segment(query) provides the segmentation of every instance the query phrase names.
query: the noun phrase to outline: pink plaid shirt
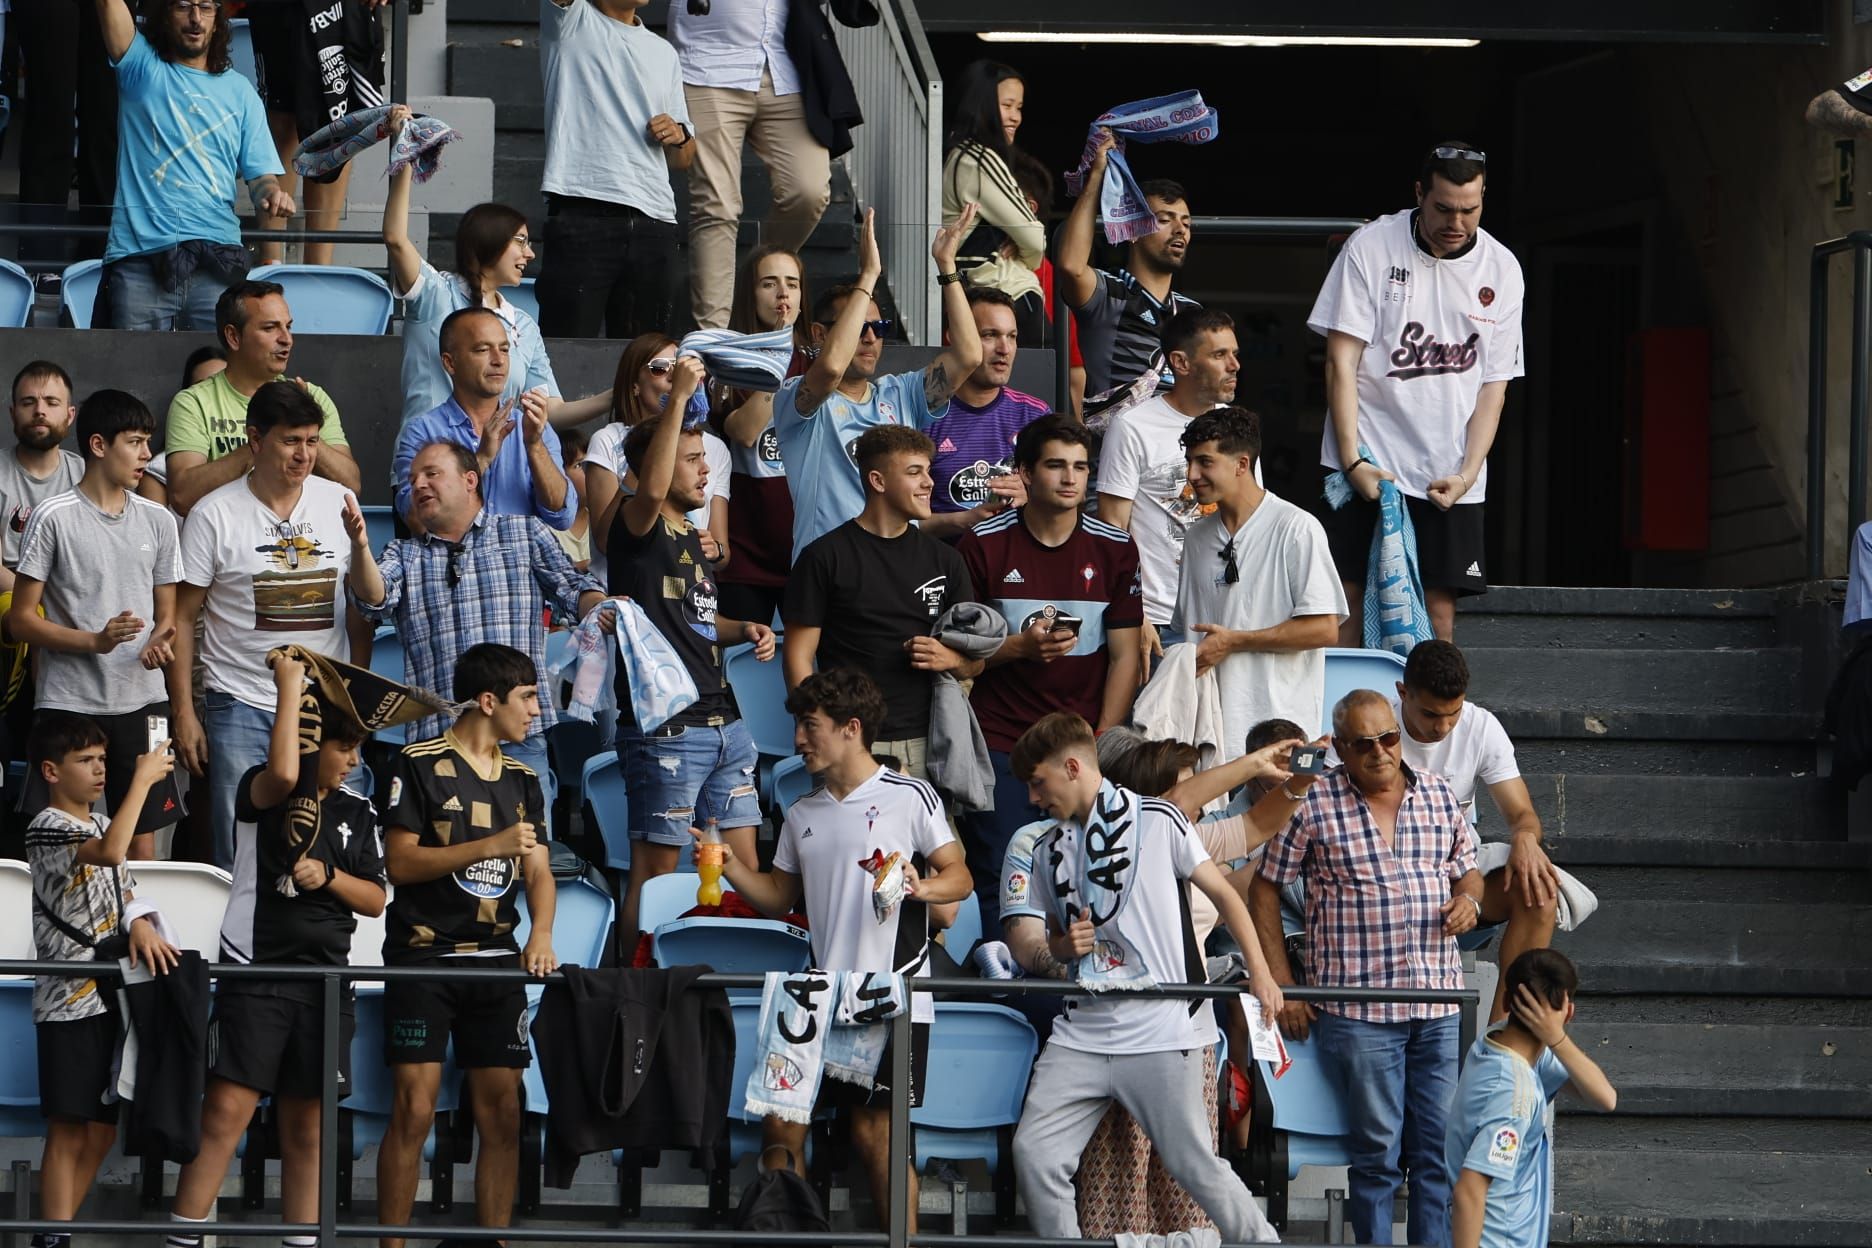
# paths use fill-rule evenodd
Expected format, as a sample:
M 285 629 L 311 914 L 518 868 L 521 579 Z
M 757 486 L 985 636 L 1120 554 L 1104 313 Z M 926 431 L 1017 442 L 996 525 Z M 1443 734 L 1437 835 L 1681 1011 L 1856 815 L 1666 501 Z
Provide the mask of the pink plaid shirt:
M 1451 884 L 1476 868 L 1476 843 L 1452 790 L 1440 776 L 1414 773 L 1404 768 L 1408 788 L 1398 812 L 1392 847 L 1386 846 L 1364 800 L 1342 767 L 1315 784 L 1285 831 L 1270 844 L 1260 868 L 1261 876 L 1279 886 L 1305 876 L 1308 983 L 1323 986 L 1417 989 L 1461 989 L 1463 980 L 1456 940 L 1443 934 L 1440 907 L 1451 897 Z M 1346 1017 L 1376 1023 L 1394 1023 L 1456 1014 L 1457 1005 L 1335 1003 L 1320 1007 Z

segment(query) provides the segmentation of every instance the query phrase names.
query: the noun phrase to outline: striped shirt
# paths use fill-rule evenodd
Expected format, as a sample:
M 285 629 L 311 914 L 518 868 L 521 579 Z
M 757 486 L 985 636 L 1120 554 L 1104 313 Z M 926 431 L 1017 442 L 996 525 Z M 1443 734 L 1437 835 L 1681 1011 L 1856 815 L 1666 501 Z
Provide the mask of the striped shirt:
M 1074 309 L 1087 376 L 1086 395 L 1092 398 L 1114 387 L 1128 385 L 1146 372 L 1157 371 L 1161 374 L 1159 394 L 1175 382 L 1160 352 L 1163 328 L 1177 313 L 1202 306 L 1195 300 L 1172 290 L 1165 301 L 1160 302 L 1125 269 L 1114 272 L 1094 269 L 1095 285 L 1092 297 L 1085 305 Z
M 544 611 L 549 604 L 565 616 L 577 618 L 581 594 L 604 591 L 596 580 L 577 571 L 549 529 L 533 516 L 491 515 L 483 506 L 458 545 L 427 534 L 391 541 L 379 563 L 386 591 L 381 604 L 356 604 L 374 622 L 393 620 L 405 647 L 407 683 L 450 697 L 456 663 L 465 651 L 477 643 L 501 643 L 530 655 L 539 674 L 539 715 L 531 735 L 544 734 L 558 719 L 546 677 Z M 439 713 L 411 724 L 408 735 L 415 740 L 441 736 L 453 720 Z
M 1397 814 L 1393 843 L 1387 847 L 1365 801 L 1342 767 L 1315 784 L 1285 831 L 1270 843 L 1259 870 L 1262 878 L 1281 886 L 1305 875 L 1308 980 L 1313 985 L 1423 990 L 1462 988 L 1462 970 L 1456 940 L 1444 934 L 1441 908 L 1451 895 L 1451 884 L 1476 869 L 1476 843 L 1452 790 L 1441 777 L 1413 772 L 1405 765 L 1406 790 Z M 1327 1003 L 1320 1007 L 1342 1016 L 1374 1023 L 1394 1023 L 1456 1014 L 1457 1005 Z

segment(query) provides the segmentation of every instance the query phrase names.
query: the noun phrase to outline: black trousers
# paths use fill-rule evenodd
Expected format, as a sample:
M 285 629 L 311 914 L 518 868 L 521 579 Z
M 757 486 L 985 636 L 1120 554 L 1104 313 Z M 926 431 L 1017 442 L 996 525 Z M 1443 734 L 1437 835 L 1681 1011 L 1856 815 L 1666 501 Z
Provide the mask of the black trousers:
M 87 224 L 108 225 L 115 188 L 117 146 L 117 85 L 103 43 L 95 4 L 65 0 L 13 0 L 9 21 L 16 34 L 25 82 L 25 103 L 18 120 L 21 137 L 20 201 L 25 222 L 62 225 L 68 222 L 67 202 L 75 177 L 81 209 L 76 219 Z M 52 260 L 72 258 L 65 236 L 24 237 L 20 250 L 22 258 Z M 104 237 L 77 239 L 77 257 L 102 256 Z
M 635 208 L 615 203 L 548 194 L 544 264 L 536 286 L 540 326 L 544 336 L 627 339 L 649 332 L 675 333 L 674 283 L 679 270 L 680 237 L 677 224 L 655 220 Z

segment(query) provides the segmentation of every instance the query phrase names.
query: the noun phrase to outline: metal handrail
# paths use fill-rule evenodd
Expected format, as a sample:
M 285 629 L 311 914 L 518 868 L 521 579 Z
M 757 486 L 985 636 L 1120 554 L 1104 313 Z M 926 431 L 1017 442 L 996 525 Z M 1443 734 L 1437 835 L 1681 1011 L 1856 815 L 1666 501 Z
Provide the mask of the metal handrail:
M 694 1244 L 828 1244 L 896 1248 L 937 1243 L 965 1248 L 1062 1248 L 1071 1241 L 1035 1237 L 911 1236 L 906 1183 L 891 1182 L 887 1232 L 812 1234 L 701 1230 L 527 1227 L 449 1227 L 449 1236 L 473 1240 L 580 1242 L 660 1242 Z M 208 963 L 206 969 L 211 979 L 319 981 L 322 988 L 321 1067 L 327 1072 L 338 1070 L 343 985 L 353 981 L 503 982 L 530 983 L 565 979 L 560 971 L 541 978 L 518 968 L 407 966 L 329 966 Z M 339 1221 L 337 1203 L 338 1094 L 335 1080 L 323 1080 L 320 1109 L 319 1217 L 316 1224 L 269 1224 L 269 1234 L 316 1235 L 324 1248 L 336 1248 L 341 1239 L 406 1237 L 413 1227 Z M 1473 1010 L 1480 1000 L 1475 989 L 1386 989 L 1296 986 L 1282 990 L 1290 1000 L 1309 1002 L 1458 1005 L 1461 1054 L 1473 1043 Z M 912 1041 L 908 1009 L 891 1019 L 890 1156 L 914 1160 L 908 1099 Z M 1076 983 L 1046 979 L 987 980 L 953 977 L 917 977 L 915 991 L 981 997 L 1016 995 L 1083 996 L 1086 990 Z M 0 1219 L 0 1233 L 167 1234 L 174 1228 L 168 1221 L 47 1221 Z M 40 975 L 113 979 L 123 974 L 115 962 L 0 959 L 0 976 Z M 1211 999 L 1241 996 L 1248 990 L 1241 984 L 1182 984 L 1127 990 L 1129 996 L 1142 998 Z M 696 977 L 695 987 L 764 988 L 766 975 L 709 973 Z M 214 1221 L 197 1227 L 203 1234 L 252 1235 L 255 1224 Z
M 1215 236 L 1238 239 L 1258 239 L 1332 236 L 1357 230 L 1366 223 L 1366 219 L 1351 217 L 1280 217 L 1209 216 L 1192 218 L 1192 234 L 1197 237 Z M 1056 369 L 1056 410 L 1064 410 L 1070 395 L 1069 310 L 1056 274 L 1051 312 Z M 1089 186 L 1084 193 L 1096 193 Z
M 1820 579 L 1824 574 L 1826 500 L 1828 312 L 1831 258 L 1844 251 L 1853 251 L 1853 321 L 1850 374 L 1847 532 L 1850 536 L 1866 518 L 1868 403 L 1868 386 L 1872 371 L 1872 230 L 1861 230 L 1814 245 L 1810 260 L 1810 302 L 1807 457 L 1807 578 Z

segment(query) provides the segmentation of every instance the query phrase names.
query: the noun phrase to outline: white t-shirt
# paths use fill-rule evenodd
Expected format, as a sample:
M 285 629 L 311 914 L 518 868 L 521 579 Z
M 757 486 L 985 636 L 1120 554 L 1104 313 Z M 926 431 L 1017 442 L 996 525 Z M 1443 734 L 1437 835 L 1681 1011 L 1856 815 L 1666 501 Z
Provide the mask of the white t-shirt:
M 1314 333 L 1345 332 L 1365 342 L 1357 379 L 1360 438 L 1380 466 L 1394 474 L 1403 493 L 1425 499 L 1430 482 L 1458 471 L 1464 458 L 1468 425 L 1482 385 L 1523 376 L 1522 339 L 1523 276 L 1515 256 L 1483 229 L 1465 254 L 1443 259 L 1432 257 L 1416 241 L 1412 210 L 1371 221 L 1352 235 L 1333 264 L 1307 321 Z M 1331 418 L 1322 436 L 1321 463 L 1328 468 L 1342 468 Z M 1488 477 L 1486 465 L 1461 503 L 1483 503 Z
M 1162 799 L 1137 797 L 1136 867 L 1129 887 L 1130 897 L 1115 921 L 1117 932 L 1160 985 L 1187 982 L 1185 921 L 1179 895 L 1194 871 L 1210 858 L 1180 810 Z M 1067 999 L 1065 1011 L 1053 1026 L 1051 1042 L 1083 1053 L 1132 1054 L 1207 1047 L 1217 1038 L 1212 1011 L 1205 1005 L 1192 1016 L 1188 999 L 1136 999 L 1120 991 Z M 1045 835 L 1034 850 L 1033 895 L 1035 909 L 1052 914 L 1056 895 L 1048 863 L 1050 840 Z
M 1235 630 L 1266 630 L 1298 616 L 1329 615 L 1343 622 L 1348 607 L 1321 524 L 1311 514 L 1269 492 L 1232 537 L 1224 531 L 1219 513 L 1205 517 L 1188 531 L 1173 627 L 1186 632 L 1195 624 L 1211 624 Z M 1321 723 L 1324 682 L 1323 649 L 1285 652 L 1239 652 L 1229 656 L 1216 668 L 1225 736 L 1219 744 L 1218 762 L 1241 756 L 1249 729 L 1265 719 L 1280 717 L 1305 725 Z M 1233 540 L 1239 581 L 1226 584 L 1223 548 Z
M 1403 759 L 1415 772 L 1442 775 L 1453 791 L 1471 825 L 1475 827 L 1475 804 L 1478 789 L 1520 777 L 1512 741 L 1493 712 L 1467 700 L 1453 730 L 1441 741 L 1430 745 L 1413 739 L 1407 728 L 1401 733 Z M 1404 726 L 1404 713 L 1396 697 L 1391 700 L 1399 725 Z
M 712 503 L 718 498 L 726 502 L 731 496 L 732 455 L 726 443 L 712 432 L 704 430 L 702 434 L 708 475 L 703 506 L 686 513 L 686 519 L 699 530 L 707 530 Z M 624 444 L 632 427 L 618 421 L 606 425 L 590 438 L 587 449 L 587 460 L 611 471 L 622 487 L 630 471 L 624 455 Z M 591 549 L 590 574 L 608 588 L 608 559 L 593 541 Z
M 1188 489 L 1186 457 L 1180 439 L 1190 420 L 1159 395 L 1121 413 L 1108 428 L 1101 453 L 1097 486 L 1099 493 L 1133 500 L 1129 532 L 1138 549 L 1146 617 L 1160 628 L 1170 622 L 1176 600 L 1178 576 L 1187 529 L 1206 513 Z
M 632 25 L 609 17 L 586 0 L 573 0 L 563 8 L 552 0 L 541 0 L 541 63 L 545 87 L 546 155 L 542 185 L 543 192 L 630 205 L 657 221 L 676 222 L 676 204 L 662 145 L 649 137 L 649 121 L 662 113 L 694 132 L 687 110 L 678 57 L 673 47 L 640 21 Z
M 348 662 L 346 579 L 352 546 L 343 526 L 342 509 L 349 490 L 323 478 L 307 477 L 294 510 L 284 521 L 254 495 L 245 476 L 214 490 L 193 507 L 181 532 L 183 580 L 205 589 L 202 653 L 205 686 L 268 713 L 277 705 L 277 689 L 266 661 L 267 651 L 290 643 L 327 655 Z
M 822 969 L 927 974 L 928 919 L 920 907 L 914 913 L 924 921 L 916 931 L 902 923 L 903 905 L 879 923 L 872 904 L 873 876 L 859 864 L 874 852 L 929 855 L 953 841 L 939 798 L 931 785 L 881 766 L 875 774 L 840 801 L 822 786 L 789 807 L 773 856 L 773 868 L 801 877 L 811 931 L 815 966 Z M 933 1023 L 934 1007 L 927 994 L 913 994 L 912 1021 Z

